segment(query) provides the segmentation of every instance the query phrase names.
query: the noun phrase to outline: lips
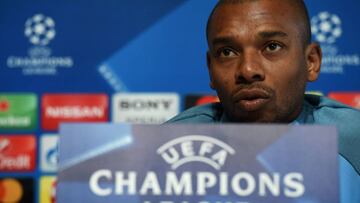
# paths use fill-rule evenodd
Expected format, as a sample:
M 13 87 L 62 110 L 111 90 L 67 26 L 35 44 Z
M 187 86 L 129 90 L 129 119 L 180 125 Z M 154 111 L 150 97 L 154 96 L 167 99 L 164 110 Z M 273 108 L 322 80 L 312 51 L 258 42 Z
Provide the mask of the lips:
M 242 89 L 238 91 L 235 93 L 233 98 L 235 103 L 239 105 L 240 108 L 244 111 L 245 111 L 249 112 L 258 110 L 265 106 L 269 101 L 272 94 L 265 90 L 256 88 L 257 89 Z

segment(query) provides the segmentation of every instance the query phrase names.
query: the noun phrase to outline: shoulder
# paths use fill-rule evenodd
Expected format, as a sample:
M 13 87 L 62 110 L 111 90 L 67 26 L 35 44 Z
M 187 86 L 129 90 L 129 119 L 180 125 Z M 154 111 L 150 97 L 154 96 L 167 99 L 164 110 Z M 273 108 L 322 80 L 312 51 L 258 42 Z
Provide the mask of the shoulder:
M 360 129 L 360 124 L 359 126 L 360 118 L 360 111 L 351 107 L 333 100 L 326 97 L 311 95 L 306 95 L 305 100 L 313 107 L 314 111 L 314 117 L 315 123 L 322 124 L 339 124 L 349 126 Z
M 211 123 L 218 122 L 221 116 L 222 112 L 222 108 L 220 103 L 210 103 L 212 104 L 207 104 L 194 107 L 188 109 L 174 117 L 165 123 Z
M 339 152 L 344 158 L 350 162 L 358 173 L 360 174 L 360 159 L 357 157 L 360 157 L 360 111 L 344 104 L 335 101 L 325 97 L 314 96 L 312 95 L 307 95 L 305 100 L 312 106 L 314 110 L 313 112 L 314 120 L 315 124 L 328 125 L 333 125 L 337 127 L 339 138 Z

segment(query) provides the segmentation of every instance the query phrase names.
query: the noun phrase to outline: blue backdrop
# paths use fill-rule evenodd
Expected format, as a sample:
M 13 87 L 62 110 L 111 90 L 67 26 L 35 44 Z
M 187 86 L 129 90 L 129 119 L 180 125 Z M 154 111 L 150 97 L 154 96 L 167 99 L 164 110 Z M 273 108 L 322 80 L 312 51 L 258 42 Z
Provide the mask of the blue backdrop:
M 154 0 L 150 1 L 144 0 L 121 1 L 115 0 L 40 1 L 18 0 L 0 0 L 0 7 L 0 92 L 34 92 L 39 98 L 45 93 L 80 93 L 89 92 L 104 93 L 110 96 L 116 92 L 176 92 L 183 96 L 196 93 L 213 93 L 208 85 L 209 81 L 205 57 L 207 46 L 205 36 L 205 25 L 209 14 L 217 0 Z M 324 53 L 323 69 L 318 81 L 309 85 L 308 89 L 327 93 L 337 91 L 360 91 L 360 41 L 358 37 L 360 30 L 359 12 L 360 1 L 352 0 L 318 0 L 314 1 L 306 0 L 310 13 L 312 23 L 313 39 L 320 42 Z M 44 174 L 38 169 L 31 173 L 23 174 L 16 173 L 1 174 L 7 176 L 32 176 L 37 178 Z M 35 131 L 25 132 L 39 136 L 47 132 L 38 127 Z
M 212 92 L 208 86 L 208 77 L 205 59 L 207 47 L 205 39 L 205 26 L 207 18 L 216 0 L 201 1 L 193 0 L 152 1 L 138 0 L 123 2 L 113 0 L 104 2 L 100 1 L 64 1 L 60 2 L 5 0 L 0 2 L 0 78 L 3 82 L 0 91 L 29 91 L 38 93 L 49 92 L 100 92 L 135 91 L 158 92 L 171 91 L 183 94 L 201 92 Z M 360 83 L 358 79 L 360 75 L 360 43 L 357 36 L 360 31 L 360 23 L 357 19 L 360 2 L 354 0 L 334 1 L 324 0 L 320 1 L 307 1 L 313 26 L 317 31 L 313 36 L 315 40 L 323 39 L 321 44 L 324 49 L 324 59 L 323 70 L 319 81 L 310 85 L 308 89 L 321 91 L 326 94 L 331 91 L 359 91 Z M 47 38 L 49 29 L 57 33 L 43 46 L 30 42 L 30 38 L 40 33 L 40 37 Z M 45 21 L 50 19 L 54 22 L 43 32 L 36 32 L 36 17 L 39 13 Z M 35 60 L 40 58 L 48 61 L 42 64 L 42 70 L 35 71 L 29 63 L 29 59 Z M 34 31 L 28 35 L 25 34 L 27 28 Z M 33 22 L 28 27 L 27 21 Z M 16 62 L 13 58 L 20 59 Z

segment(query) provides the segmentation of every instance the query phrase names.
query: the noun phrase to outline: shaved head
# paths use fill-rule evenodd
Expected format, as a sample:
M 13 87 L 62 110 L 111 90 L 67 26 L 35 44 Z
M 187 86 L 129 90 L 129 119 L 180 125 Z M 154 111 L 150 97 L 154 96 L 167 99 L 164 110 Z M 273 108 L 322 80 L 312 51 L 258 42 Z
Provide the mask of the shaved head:
M 303 0 L 283 0 L 284 3 L 286 3 L 290 4 L 294 8 L 301 20 L 301 22 L 299 22 L 299 30 L 301 33 L 302 38 L 304 46 L 305 46 L 311 43 L 311 33 L 310 22 L 307 8 Z M 212 18 L 217 9 L 223 5 L 230 4 L 238 4 L 255 2 L 260 1 L 272 1 L 270 0 L 219 0 L 218 2 L 212 11 L 208 19 L 206 29 L 206 36 L 208 40 L 209 28 L 210 30 L 211 26 Z

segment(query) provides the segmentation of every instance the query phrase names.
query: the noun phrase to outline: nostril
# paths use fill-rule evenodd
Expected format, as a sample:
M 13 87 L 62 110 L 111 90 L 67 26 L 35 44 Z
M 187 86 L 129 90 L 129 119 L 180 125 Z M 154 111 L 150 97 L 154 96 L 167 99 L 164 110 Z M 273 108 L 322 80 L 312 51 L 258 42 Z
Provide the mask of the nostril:
M 252 72 L 253 73 L 248 73 L 236 74 L 236 81 L 239 83 L 245 84 L 259 81 L 263 81 L 264 79 L 264 75 L 260 73 Z
M 253 76 L 253 79 L 257 81 L 263 80 L 262 79 L 263 77 L 259 74 L 257 74 Z

